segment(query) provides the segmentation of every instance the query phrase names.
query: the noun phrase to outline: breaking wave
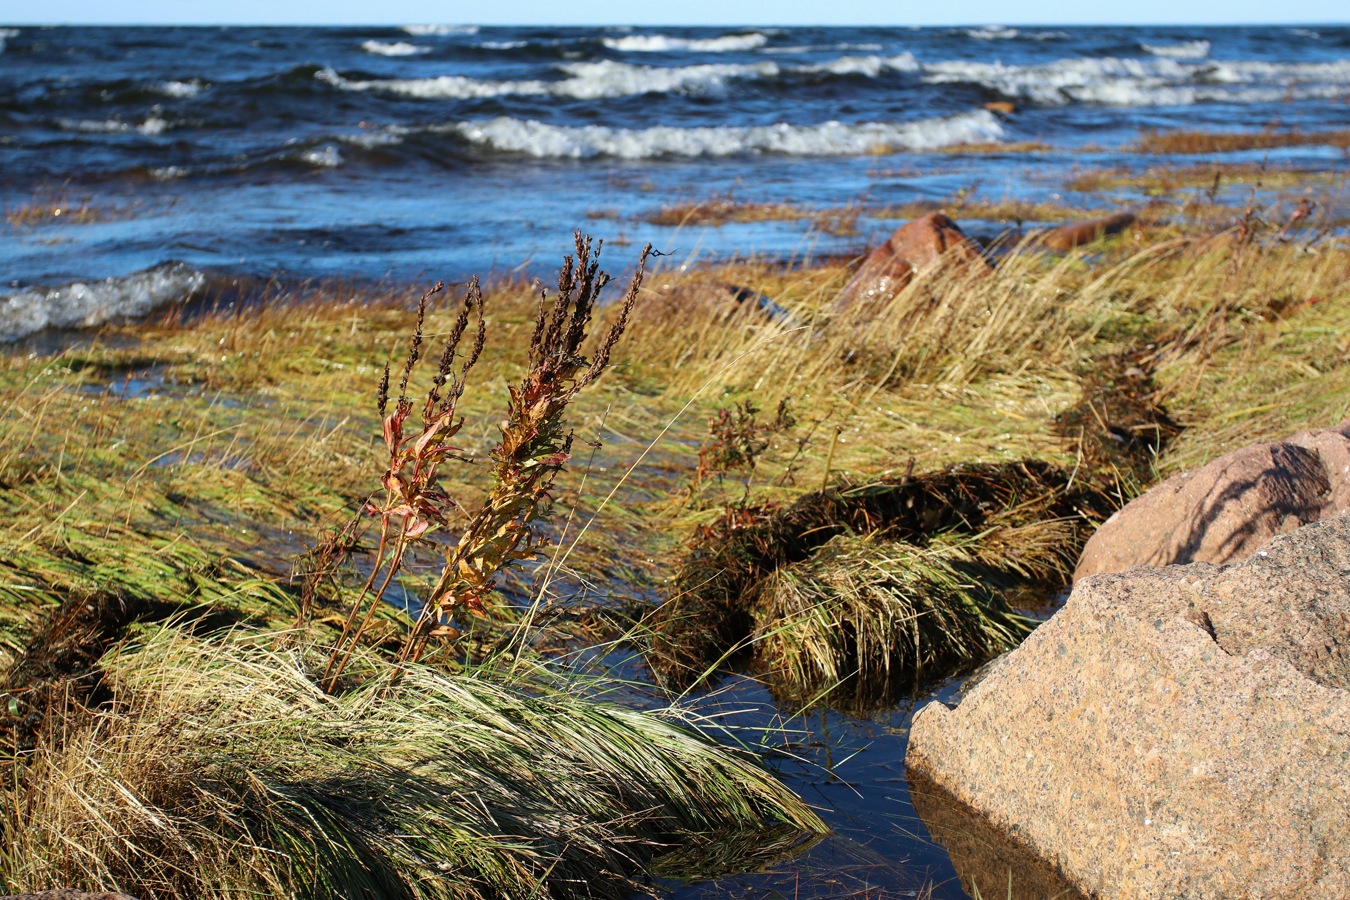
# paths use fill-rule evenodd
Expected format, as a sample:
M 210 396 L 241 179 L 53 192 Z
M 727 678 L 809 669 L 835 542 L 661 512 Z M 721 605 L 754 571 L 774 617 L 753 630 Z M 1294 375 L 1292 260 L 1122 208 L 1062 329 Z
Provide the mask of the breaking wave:
M 361 48 L 368 53 L 391 57 L 413 56 L 431 52 L 432 48 L 416 45 L 406 42 L 385 42 L 374 40 L 368 40 L 361 43 Z
M 9 342 L 47 328 L 76 328 L 97 326 L 111 321 L 137 318 L 169 304 L 189 300 L 203 288 L 207 279 L 205 274 L 182 263 L 165 263 L 147 270 L 120 277 L 112 277 L 99 281 L 77 282 L 53 289 L 32 289 L 0 297 L 0 342 Z
M 644 129 L 628 129 L 599 126 L 557 126 L 535 121 L 501 117 L 487 121 L 455 123 L 445 129 L 476 145 L 501 152 L 520 153 L 535 157 L 580 159 L 605 156 L 636 160 L 664 157 L 717 157 L 754 154 L 777 154 L 797 156 L 864 155 L 906 150 L 923 151 L 969 142 L 997 142 L 1005 135 L 995 115 L 982 110 L 949 117 L 906 123 L 870 123 L 846 124 L 834 121 L 813 125 L 794 125 L 681 127 L 661 126 Z
M 321 70 L 314 76 L 340 89 L 350 91 L 378 91 L 425 99 L 466 99 L 518 95 L 548 95 L 586 100 L 656 93 L 694 93 L 720 91 L 733 79 L 772 78 L 780 73 L 779 67 L 771 62 L 742 65 L 710 64 L 671 68 L 639 66 L 608 60 L 594 62 L 567 63 L 558 68 L 569 77 L 559 81 L 528 80 L 524 81 L 485 81 L 457 75 L 415 79 L 384 79 L 362 80 L 348 79 L 329 67 Z
M 1329 63 L 1191 62 L 1166 57 L 1149 60 L 1109 58 L 1064 59 L 1049 64 L 1021 66 L 994 62 L 948 61 L 922 65 L 926 83 L 973 83 L 1007 96 L 1046 105 L 1066 105 L 1074 102 L 1114 106 L 1182 106 L 1205 102 L 1254 103 L 1276 102 L 1282 99 L 1332 98 L 1342 95 L 1350 81 L 1350 59 Z
M 117 119 L 101 120 L 78 120 L 63 118 L 57 120 L 57 125 L 64 130 L 91 133 L 128 133 L 133 131 L 149 136 L 160 134 L 172 127 L 168 121 L 158 115 L 152 114 L 138 124 L 131 123 Z
M 610 49 L 623 52 L 728 52 L 752 50 L 766 45 L 769 39 L 767 35 L 757 32 L 731 34 L 709 39 L 687 39 L 659 34 L 645 35 L 628 35 L 618 38 L 603 37 L 602 43 Z
M 200 94 L 208 85 L 203 81 L 195 78 L 186 80 L 169 80 L 154 83 L 150 88 L 155 92 L 164 96 L 180 99 L 194 97 Z
M 1162 45 L 1156 45 L 1145 43 L 1140 44 L 1141 49 L 1155 56 L 1176 59 L 1202 59 L 1209 55 L 1211 45 L 1209 41 L 1201 39 L 1176 44 Z
M 460 35 L 473 35 L 478 33 L 479 27 L 475 25 L 445 25 L 426 24 L 422 25 L 407 25 L 401 29 L 406 33 L 413 36 L 437 36 Z

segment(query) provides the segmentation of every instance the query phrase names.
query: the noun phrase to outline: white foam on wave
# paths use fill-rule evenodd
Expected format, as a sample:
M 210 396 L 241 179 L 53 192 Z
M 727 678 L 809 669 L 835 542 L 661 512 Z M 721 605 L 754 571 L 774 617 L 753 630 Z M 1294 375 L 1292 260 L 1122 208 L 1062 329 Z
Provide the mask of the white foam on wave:
M 1222 62 L 1188 61 L 1164 57 L 1149 59 L 1089 58 L 1064 59 L 1048 64 L 1025 66 L 958 60 L 923 64 L 925 83 L 976 83 L 1007 96 L 1048 105 L 1064 105 L 1075 102 L 1120 106 L 1181 106 L 1204 102 L 1255 103 L 1276 102 L 1283 98 L 1308 99 L 1340 96 L 1350 82 L 1350 60 L 1322 63 L 1270 63 L 1255 61 Z
M 1009 40 L 1018 37 L 1020 33 L 1018 29 L 997 25 L 991 25 L 980 28 L 964 29 L 964 33 L 969 37 L 979 40 Z
M 385 42 L 374 40 L 368 40 L 361 43 L 361 48 L 368 53 L 390 57 L 399 57 L 419 55 L 431 52 L 432 48 L 401 41 L 397 42 Z
M 759 32 L 737 34 L 730 34 L 708 39 L 689 39 L 660 34 L 634 35 L 630 34 L 619 38 L 603 38 L 602 43 L 610 49 L 622 52 L 673 52 L 678 51 L 701 52 L 731 52 L 753 50 L 768 44 L 768 36 Z
M 320 148 L 309 149 L 300 155 L 301 161 L 317 168 L 335 168 L 341 166 L 345 161 L 337 147 L 331 144 L 327 144 Z
M 164 119 L 157 115 L 150 115 L 143 122 L 136 126 L 136 130 L 142 134 L 150 136 L 157 135 L 162 133 L 170 128 L 170 124 Z
M 911 52 L 905 52 L 891 57 L 868 56 L 864 57 L 847 56 L 825 63 L 802 67 L 797 71 L 810 72 L 826 72 L 839 75 L 851 75 L 858 74 L 876 78 L 887 71 L 914 72 L 920 70 L 920 66 Z
M 352 91 L 378 91 L 425 99 L 468 99 L 515 95 L 548 95 L 578 99 L 598 99 L 654 93 L 702 93 L 720 91 L 733 79 L 770 78 L 779 74 L 779 68 L 772 62 L 738 65 L 711 64 L 670 68 L 640 66 L 609 60 L 593 62 L 563 64 L 559 69 L 569 77 L 558 81 L 483 81 L 456 75 L 417 79 L 386 79 L 360 80 L 348 79 L 330 68 L 320 70 L 315 77 L 343 90 Z
M 509 50 L 522 48 L 528 46 L 528 41 L 517 40 L 515 41 L 485 41 L 478 44 L 479 48 L 492 50 Z
M 1286 85 L 1350 85 L 1350 59 L 1341 59 L 1336 61 L 1316 63 L 1274 63 L 1252 60 L 1229 61 L 1206 63 L 1201 73 L 1207 80 L 1238 84 L 1251 84 L 1270 83 Z
M 197 79 L 190 79 L 186 80 L 170 80 L 157 82 L 151 85 L 151 90 L 162 95 L 174 98 L 190 98 L 198 95 L 208 86 L 204 81 Z
M 10 342 L 46 328 L 73 328 L 97 326 L 111 321 L 137 318 L 171 303 L 185 301 L 202 288 L 206 281 L 206 275 L 181 263 L 170 263 L 122 277 L 111 277 L 100 281 L 78 282 L 54 289 L 31 289 L 0 297 L 0 342 Z
M 425 24 L 421 25 L 407 25 L 401 29 L 406 33 L 413 36 L 437 36 L 460 35 L 473 35 L 478 33 L 479 27 L 475 25 L 448 25 Z
M 58 126 L 65 130 L 92 133 L 127 133 L 133 130 L 148 136 L 158 135 L 171 127 L 169 122 L 153 112 L 138 125 L 115 119 L 103 120 L 78 120 L 63 118 L 57 120 Z
M 924 151 L 967 142 L 997 142 L 1005 135 L 995 115 L 982 110 L 949 117 L 906 123 L 868 123 L 846 124 L 834 121 L 813 125 L 797 125 L 681 127 L 661 126 L 644 129 L 624 129 L 601 126 L 557 126 L 535 121 L 502 117 L 486 121 L 458 123 L 442 128 L 478 145 L 505 152 L 519 153 L 541 158 L 588 158 L 607 156 L 628 159 L 647 159 L 661 157 L 719 157 L 750 154 L 778 154 L 798 156 L 855 156 L 907 150 Z
M 6 48 L 7 40 L 17 36 L 21 33 L 18 29 L 8 28 L 0 28 L 0 53 L 3 53 Z
M 1211 45 L 1208 40 L 1200 39 L 1175 44 L 1157 45 L 1140 42 L 1140 48 L 1155 56 L 1176 59 L 1203 59 L 1209 55 Z

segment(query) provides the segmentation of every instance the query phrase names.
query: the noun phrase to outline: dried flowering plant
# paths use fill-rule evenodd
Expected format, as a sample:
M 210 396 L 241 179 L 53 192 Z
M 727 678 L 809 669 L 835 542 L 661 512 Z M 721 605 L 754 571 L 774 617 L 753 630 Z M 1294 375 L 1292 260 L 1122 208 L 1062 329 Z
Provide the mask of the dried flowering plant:
M 501 570 L 534 558 L 541 546 L 536 524 L 546 511 L 553 482 L 570 458 L 572 435 L 562 419 L 568 403 L 604 371 L 637 299 L 651 247 L 647 245 L 612 323 L 588 358 L 581 351 L 601 291 L 611 279 L 599 269 L 600 246 L 578 232 L 575 236 L 576 255 L 565 256 L 554 297 L 541 290 L 539 309 L 531 338 L 526 371 L 520 382 L 510 388 L 506 419 L 500 424 L 500 440 L 491 454 L 494 485 L 473 514 L 438 485 L 439 468 L 448 461 L 468 461 L 462 449 L 453 443 L 464 422 L 457 412 L 469 374 L 481 354 L 486 333 L 478 280 L 470 282 L 459 316 L 451 330 L 421 412 L 421 430 L 408 427 L 414 408 L 408 389 L 422 353 L 423 328 L 428 300 L 444 288 L 439 283 L 421 299 L 394 403 L 390 410 L 390 369 L 386 366 L 377 394 L 389 462 L 381 481 L 383 497 L 367 501 L 363 513 L 380 520 L 380 537 L 372 569 L 349 614 L 324 676 L 324 685 L 332 691 L 403 564 L 410 545 L 435 529 L 447 527 L 456 511 L 468 519 L 456 542 L 446 550 L 446 562 L 400 652 L 401 660 L 419 659 L 432 637 L 456 635 L 455 617 L 463 612 L 481 615 Z M 472 344 L 462 353 L 460 347 L 474 315 L 478 320 Z
M 480 611 L 501 570 L 535 557 L 540 547 L 535 522 L 543 516 L 554 480 L 571 456 L 572 434 L 564 425 L 563 412 L 577 393 L 596 380 L 608 365 L 612 350 L 625 329 L 640 289 L 651 245 L 645 246 L 615 319 L 588 360 L 581 351 L 600 292 L 611 279 L 599 269 L 600 243 L 591 254 L 591 238 L 575 233 L 576 254 L 566 256 L 559 274 L 557 292 L 551 300 L 543 291 L 531 339 L 526 373 L 519 383 L 510 387 L 507 416 L 500 426 L 500 440 L 491 455 L 494 465 L 494 486 L 447 555 L 446 564 L 426 600 L 420 619 L 403 647 L 402 659 L 417 660 L 433 636 L 453 633 L 453 618 L 460 610 Z

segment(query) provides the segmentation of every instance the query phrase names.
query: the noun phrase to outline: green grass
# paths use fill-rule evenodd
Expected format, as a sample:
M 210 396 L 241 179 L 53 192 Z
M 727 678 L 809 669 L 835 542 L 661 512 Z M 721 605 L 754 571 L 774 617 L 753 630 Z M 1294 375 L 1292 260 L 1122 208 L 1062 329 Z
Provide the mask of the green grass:
M 925 547 L 879 540 L 872 536 L 834 538 L 802 562 L 780 568 L 761 583 L 750 601 L 757 653 L 763 666 L 797 692 L 841 687 L 876 693 L 899 682 L 911 683 L 979 663 L 1018 644 L 1034 624 L 1015 614 L 990 586 L 989 572 L 980 564 L 978 537 L 942 534 Z

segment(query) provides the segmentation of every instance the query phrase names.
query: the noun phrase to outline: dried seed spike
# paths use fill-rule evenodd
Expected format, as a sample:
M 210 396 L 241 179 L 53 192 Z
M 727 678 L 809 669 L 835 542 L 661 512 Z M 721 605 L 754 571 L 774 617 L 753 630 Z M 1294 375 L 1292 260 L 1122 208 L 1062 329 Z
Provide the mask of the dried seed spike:
M 477 277 L 473 276 L 465 295 L 461 310 L 447 337 L 443 351 L 424 407 L 423 418 L 425 424 L 437 412 L 441 399 L 440 391 L 447 381 L 452 370 L 457 349 L 467 325 L 475 294 L 478 289 Z
M 466 298 L 466 302 L 472 305 L 477 315 L 477 325 L 475 337 L 469 353 L 461 365 L 459 375 L 452 380 L 451 387 L 441 408 L 442 413 L 450 410 L 458 401 L 465 389 L 467 374 L 477 362 L 484 347 L 486 334 L 486 326 L 483 314 L 483 302 L 476 278 L 471 287 L 470 296 Z
M 602 340 L 589 367 L 577 380 L 577 390 L 594 381 L 608 365 L 613 348 L 626 328 L 631 313 L 641 288 L 647 262 L 653 246 L 649 243 L 644 246 L 624 299 L 618 319 L 611 327 Z
M 438 281 L 433 287 L 422 295 L 418 304 L 414 331 L 409 343 L 409 349 L 406 361 L 403 369 L 399 392 L 400 409 L 406 403 L 408 386 L 412 371 L 420 357 L 420 349 L 423 339 L 423 328 L 426 310 L 429 298 L 444 289 L 444 282 Z
M 386 414 L 389 396 L 388 392 L 390 376 L 390 370 L 388 362 L 386 362 L 383 369 L 383 373 L 377 389 L 377 408 L 380 416 L 383 420 Z

